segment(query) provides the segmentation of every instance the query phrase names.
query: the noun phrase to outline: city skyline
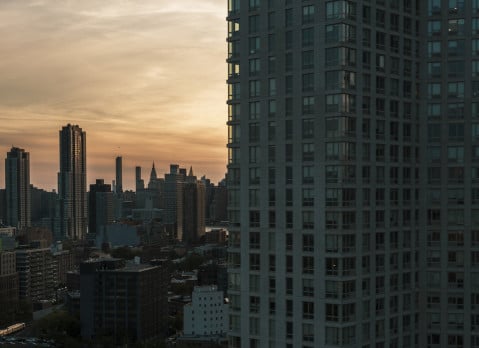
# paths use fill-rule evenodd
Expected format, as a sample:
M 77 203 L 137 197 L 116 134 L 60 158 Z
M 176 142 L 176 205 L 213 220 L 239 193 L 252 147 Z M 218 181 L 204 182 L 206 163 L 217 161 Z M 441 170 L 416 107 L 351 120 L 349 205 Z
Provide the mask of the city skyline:
M 94 183 L 98 177 L 109 183 L 115 178 L 115 156 L 123 156 L 124 189 L 134 189 L 134 167 L 139 165 L 148 171 L 154 160 L 160 172 L 166 172 L 170 163 L 191 165 L 200 176 L 205 174 L 216 182 L 224 177 L 226 160 L 225 89 L 226 70 L 224 64 L 226 52 L 224 17 L 226 13 L 223 3 L 217 0 L 207 0 L 189 7 L 187 1 L 179 4 L 156 1 L 129 2 L 89 1 L 78 3 L 51 3 L 47 1 L 30 1 L 0 4 L 2 56 L 0 71 L 4 78 L 0 83 L 0 119 L 3 126 L 0 132 L 0 151 L 6 154 L 13 144 L 30 152 L 32 185 L 50 190 L 57 189 L 56 176 L 58 170 L 57 129 L 66 123 L 79 124 L 88 134 L 88 183 Z M 4 168 L 0 168 L 0 187 L 4 186 Z

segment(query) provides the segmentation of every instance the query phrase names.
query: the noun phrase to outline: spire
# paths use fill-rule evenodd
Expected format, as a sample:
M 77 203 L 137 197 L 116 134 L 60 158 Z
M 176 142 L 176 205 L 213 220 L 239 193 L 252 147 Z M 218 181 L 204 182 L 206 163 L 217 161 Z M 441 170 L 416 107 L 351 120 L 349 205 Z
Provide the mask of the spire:
M 150 181 L 155 180 L 157 179 L 157 175 L 154 162 L 153 162 L 151 171 L 150 176 Z
M 191 176 L 195 176 L 193 174 L 192 166 L 190 166 L 190 168 L 188 176 L 193 177 Z

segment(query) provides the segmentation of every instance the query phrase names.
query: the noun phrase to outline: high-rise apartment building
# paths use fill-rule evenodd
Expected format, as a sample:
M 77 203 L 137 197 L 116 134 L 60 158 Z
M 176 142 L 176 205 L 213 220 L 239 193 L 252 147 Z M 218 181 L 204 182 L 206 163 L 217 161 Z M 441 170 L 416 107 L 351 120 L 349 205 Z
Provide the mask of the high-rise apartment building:
M 230 233 L 229 276 L 231 347 L 479 347 L 479 179 L 479 0 L 312 1 L 230 0 L 228 12 L 228 110 L 228 181 Z
M 16 147 L 12 147 L 5 160 L 6 213 L 6 217 L 5 221 L 8 225 L 23 229 L 31 225 L 31 203 L 30 180 L 30 170 L 29 153 L 22 149 Z
M 421 2 L 420 35 L 422 39 L 420 47 L 421 62 L 420 77 L 420 105 L 418 119 L 420 123 L 421 192 L 419 239 L 421 245 L 419 282 L 421 291 L 419 301 L 420 319 L 420 346 L 439 347 L 479 347 L 479 4 L 478 0 L 466 1 L 449 1 L 429 0 Z
M 59 132 L 60 148 L 60 170 L 58 174 L 58 191 L 59 197 L 55 238 L 58 239 L 84 239 L 87 227 L 87 208 L 86 163 L 86 133 L 77 125 L 72 125 L 68 124 Z

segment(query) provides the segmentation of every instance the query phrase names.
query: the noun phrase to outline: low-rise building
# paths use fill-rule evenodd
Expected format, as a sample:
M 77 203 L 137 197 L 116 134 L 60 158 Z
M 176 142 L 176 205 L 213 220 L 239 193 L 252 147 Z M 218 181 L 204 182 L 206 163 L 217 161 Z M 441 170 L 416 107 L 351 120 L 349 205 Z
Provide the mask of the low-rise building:
M 226 334 L 228 325 L 228 305 L 224 302 L 223 292 L 218 290 L 216 286 L 196 286 L 193 291 L 192 296 L 192 302 L 184 306 L 184 336 L 216 336 Z

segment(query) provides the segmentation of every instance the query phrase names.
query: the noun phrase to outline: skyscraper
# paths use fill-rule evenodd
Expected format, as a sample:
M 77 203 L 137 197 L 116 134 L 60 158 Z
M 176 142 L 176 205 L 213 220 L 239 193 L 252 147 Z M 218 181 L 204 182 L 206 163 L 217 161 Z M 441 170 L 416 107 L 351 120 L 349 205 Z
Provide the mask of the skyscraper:
M 230 1 L 228 11 L 228 181 L 230 233 L 229 244 L 230 347 L 479 347 L 479 165 L 479 2 L 450 0 L 332 1 Z
M 116 158 L 116 163 L 115 161 L 116 167 L 116 179 L 115 184 L 116 182 L 115 192 L 116 194 L 120 194 L 123 192 L 122 181 L 122 158 L 123 157 L 119 156 L 117 157 Z
M 184 197 L 184 183 L 186 175 L 186 172 L 184 168 L 180 168 L 178 164 L 170 164 L 170 173 L 165 173 L 164 193 L 165 205 L 165 223 L 169 231 L 173 234 L 175 239 L 182 240 L 183 238 L 183 211 L 184 205 L 183 201 Z
M 479 1 L 451 1 L 429 0 L 421 2 L 421 42 L 419 51 L 421 56 L 419 117 L 420 126 L 421 182 L 419 220 L 420 266 L 419 281 L 421 290 L 419 299 L 420 327 L 420 345 L 434 347 L 479 347 L 479 34 Z
M 140 191 L 144 189 L 144 181 L 141 177 L 141 168 L 140 166 L 136 166 L 135 169 L 135 188 L 136 192 Z
M 22 149 L 16 147 L 12 147 L 5 160 L 5 176 L 6 198 L 6 224 L 22 229 L 31 225 L 31 203 L 30 180 L 30 172 L 29 153 Z
M 183 221 L 182 225 L 183 227 L 182 242 L 186 244 L 191 244 L 198 243 L 200 239 L 205 233 L 205 186 L 202 181 L 198 181 L 196 175 L 194 177 L 192 167 L 186 177 L 183 187 Z
M 77 125 L 72 125 L 68 124 L 59 132 L 60 146 L 60 170 L 58 174 L 58 188 L 59 200 L 55 238 L 58 239 L 84 239 L 87 226 L 86 172 L 86 133 Z

